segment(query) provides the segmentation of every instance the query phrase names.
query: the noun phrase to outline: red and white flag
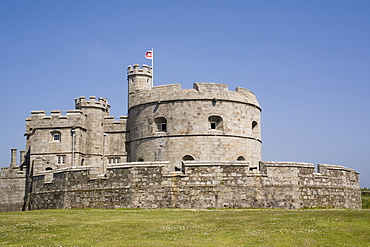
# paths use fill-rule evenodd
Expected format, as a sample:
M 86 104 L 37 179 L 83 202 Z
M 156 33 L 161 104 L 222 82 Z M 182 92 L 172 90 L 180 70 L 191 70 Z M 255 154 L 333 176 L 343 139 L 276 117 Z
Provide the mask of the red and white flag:
M 153 51 L 147 51 L 145 55 L 145 58 L 149 59 L 153 59 Z

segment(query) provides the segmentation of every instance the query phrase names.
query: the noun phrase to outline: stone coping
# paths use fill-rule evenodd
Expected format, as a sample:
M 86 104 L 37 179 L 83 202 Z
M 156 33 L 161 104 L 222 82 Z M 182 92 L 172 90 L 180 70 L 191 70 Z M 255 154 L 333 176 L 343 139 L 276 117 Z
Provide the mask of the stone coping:
M 318 167 L 323 167 L 327 169 L 334 170 L 340 170 L 345 171 L 359 173 L 353 169 L 343 166 L 339 165 L 323 164 L 318 164 Z
M 184 165 L 187 166 L 249 166 L 249 162 L 247 161 L 183 161 Z
M 124 168 L 142 167 L 155 167 L 159 166 L 164 167 L 169 165 L 171 163 L 168 161 L 154 161 L 150 162 L 133 162 L 121 163 L 109 165 L 108 164 L 107 169 Z
M 261 164 L 270 167 L 294 167 L 311 168 L 315 168 L 315 166 L 313 163 L 299 162 L 281 161 L 261 161 Z

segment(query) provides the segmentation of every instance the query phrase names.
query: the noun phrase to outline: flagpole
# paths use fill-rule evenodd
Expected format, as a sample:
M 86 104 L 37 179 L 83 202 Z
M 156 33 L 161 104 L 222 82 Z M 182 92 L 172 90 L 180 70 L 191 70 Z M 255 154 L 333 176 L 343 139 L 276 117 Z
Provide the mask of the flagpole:
M 152 48 L 152 88 L 154 85 L 154 48 Z

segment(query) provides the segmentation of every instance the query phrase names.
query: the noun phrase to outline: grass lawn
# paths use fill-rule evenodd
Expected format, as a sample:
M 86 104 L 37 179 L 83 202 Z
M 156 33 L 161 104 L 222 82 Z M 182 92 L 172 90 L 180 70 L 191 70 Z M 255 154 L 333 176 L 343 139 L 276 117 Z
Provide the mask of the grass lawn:
M 0 213 L 0 246 L 303 246 L 370 246 L 370 210 L 319 209 L 305 210 L 251 209 L 199 210 L 184 209 L 128 210 L 95 210 L 47 210 L 7 213 Z
M 362 208 L 365 209 L 370 209 L 370 196 L 362 196 Z

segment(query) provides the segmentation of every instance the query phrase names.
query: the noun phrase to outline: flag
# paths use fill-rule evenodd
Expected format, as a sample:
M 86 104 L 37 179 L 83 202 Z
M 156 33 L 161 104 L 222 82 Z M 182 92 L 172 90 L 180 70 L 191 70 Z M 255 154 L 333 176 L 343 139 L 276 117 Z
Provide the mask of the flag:
M 145 55 L 145 58 L 149 59 L 153 59 L 153 51 L 147 51 Z

